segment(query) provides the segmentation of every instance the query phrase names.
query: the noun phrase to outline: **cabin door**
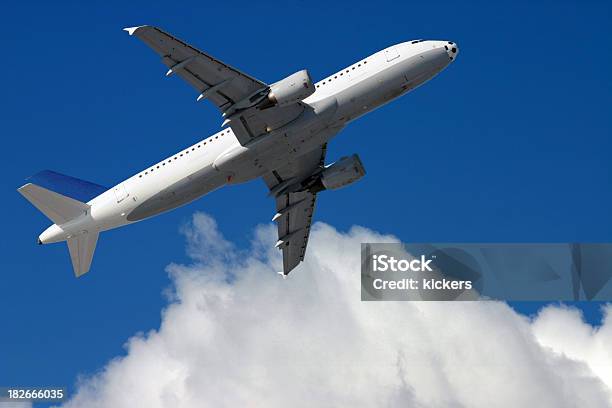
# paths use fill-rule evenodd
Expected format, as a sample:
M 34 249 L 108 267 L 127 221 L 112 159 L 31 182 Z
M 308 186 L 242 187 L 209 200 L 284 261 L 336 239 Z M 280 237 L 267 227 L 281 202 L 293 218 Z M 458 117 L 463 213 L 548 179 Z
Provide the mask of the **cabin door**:
M 116 199 L 117 203 L 119 203 L 129 196 L 124 183 L 122 183 L 114 188 L 114 192 Z
M 396 47 L 394 46 L 392 46 L 384 50 L 384 52 L 386 57 L 386 61 L 389 62 L 399 57 L 400 56 L 398 51 Z

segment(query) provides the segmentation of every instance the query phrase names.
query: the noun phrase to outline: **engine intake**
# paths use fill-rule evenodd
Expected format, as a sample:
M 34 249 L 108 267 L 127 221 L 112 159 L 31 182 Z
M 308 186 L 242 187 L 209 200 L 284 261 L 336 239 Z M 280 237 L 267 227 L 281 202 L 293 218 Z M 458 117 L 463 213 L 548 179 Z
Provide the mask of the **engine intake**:
M 315 88 L 313 83 L 307 70 L 301 70 L 280 81 L 275 83 L 270 86 L 270 91 L 268 95 L 269 102 L 279 106 L 289 105 L 303 100 L 315 92 Z
M 322 188 L 331 190 L 338 189 L 353 183 L 363 177 L 366 173 L 362 163 L 357 154 L 351 155 L 353 156 L 344 157 L 324 169 L 320 175 L 320 184 Z

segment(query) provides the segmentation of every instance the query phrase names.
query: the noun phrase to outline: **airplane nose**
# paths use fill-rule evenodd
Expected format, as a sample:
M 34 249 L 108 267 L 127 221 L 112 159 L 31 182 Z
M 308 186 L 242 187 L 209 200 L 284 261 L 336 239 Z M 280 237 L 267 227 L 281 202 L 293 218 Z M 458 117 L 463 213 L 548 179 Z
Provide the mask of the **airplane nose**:
M 456 43 L 451 41 L 447 41 L 444 45 L 444 47 L 451 60 L 454 60 L 457 56 L 459 52 L 459 48 L 457 44 Z

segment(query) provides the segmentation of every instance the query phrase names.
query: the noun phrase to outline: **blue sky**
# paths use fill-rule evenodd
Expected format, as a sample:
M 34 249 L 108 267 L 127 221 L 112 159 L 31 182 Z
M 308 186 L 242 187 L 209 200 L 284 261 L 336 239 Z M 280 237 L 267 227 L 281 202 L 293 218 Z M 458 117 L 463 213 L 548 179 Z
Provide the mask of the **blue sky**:
M 520 242 L 612 241 L 611 87 L 610 69 L 611 7 L 610 2 L 392 2 L 350 3 L 313 2 L 277 3 L 241 2 L 213 5 L 208 2 L 72 3 L 10 3 L 0 15 L 4 61 L 1 65 L 4 159 L 0 161 L 5 235 L 0 248 L 3 275 L 0 314 L 4 322 L 0 350 L 0 385 L 57 383 L 72 387 L 78 373 L 91 373 L 120 353 L 127 337 L 158 326 L 169 280 L 163 268 L 170 263 L 186 261 L 184 240 L 178 231 L 197 209 L 213 215 L 226 237 L 240 246 L 248 245 L 254 226 L 270 221 L 274 209 L 262 182 L 227 188 L 163 216 L 101 235 L 91 273 L 78 280 L 74 279 L 65 245 L 36 246 L 36 237 L 50 223 L 15 191 L 24 178 L 42 169 L 50 169 L 109 186 L 168 155 L 218 130 L 221 120 L 213 105 L 195 103 L 195 91 L 176 78 L 165 79 L 165 69 L 153 52 L 120 28 L 143 24 L 156 25 L 266 82 L 273 82 L 306 67 L 317 80 L 391 44 L 417 38 L 457 41 L 462 49 L 457 62 L 427 85 L 348 126 L 329 146 L 328 160 L 358 152 L 369 174 L 362 181 L 346 189 L 321 194 L 315 218 L 345 231 L 354 223 L 413 242 L 473 241 Z M 583 305 L 591 321 L 597 321 L 597 305 Z M 516 305 L 523 312 L 533 312 L 539 305 Z

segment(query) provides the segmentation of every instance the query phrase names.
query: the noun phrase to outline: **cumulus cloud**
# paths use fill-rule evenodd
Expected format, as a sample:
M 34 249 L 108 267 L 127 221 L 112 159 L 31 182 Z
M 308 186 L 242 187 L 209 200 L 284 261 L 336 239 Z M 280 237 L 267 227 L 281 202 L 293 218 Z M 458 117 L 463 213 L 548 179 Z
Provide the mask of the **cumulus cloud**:
M 612 383 L 612 308 L 608 307 L 602 327 L 594 328 L 585 323 L 577 310 L 561 307 L 548 307 L 532 320 L 520 315 L 501 302 L 360 302 L 360 242 L 396 242 L 396 238 L 356 226 L 344 233 L 320 222 L 314 225 L 305 263 L 283 281 L 275 272 L 281 268 L 280 253 L 273 248 L 276 231 L 270 224 L 256 229 L 250 250 L 240 251 L 222 237 L 213 218 L 198 212 L 184 231 L 191 264 L 171 264 L 167 269 L 173 283 L 173 297 L 164 311 L 160 329 L 128 339 L 126 356 L 111 361 L 101 372 L 81 381 L 75 395 L 64 407 L 111 408 L 135 407 L 166 408 L 259 406 L 272 407 L 370 407 L 374 406 L 395 407 L 610 407 Z

